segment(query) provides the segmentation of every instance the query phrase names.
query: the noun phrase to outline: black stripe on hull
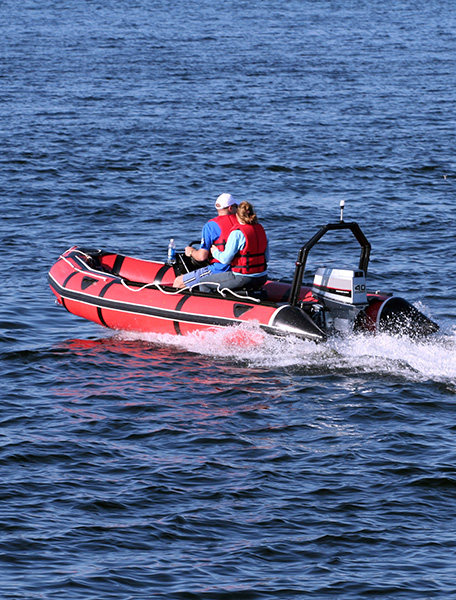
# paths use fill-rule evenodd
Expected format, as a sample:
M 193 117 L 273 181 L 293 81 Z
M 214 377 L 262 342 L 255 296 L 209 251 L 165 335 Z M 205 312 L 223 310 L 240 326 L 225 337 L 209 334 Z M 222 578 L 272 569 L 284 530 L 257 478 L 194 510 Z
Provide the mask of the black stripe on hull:
M 163 277 L 166 272 L 171 268 L 170 265 L 166 264 L 164 264 L 158 271 L 155 277 L 154 282 L 156 284 L 160 284 Z
M 68 307 L 67 307 L 65 302 L 65 298 L 62 297 L 61 292 L 62 288 L 52 279 L 50 275 L 49 274 L 48 279 L 48 280 L 52 289 L 54 290 L 56 294 L 60 295 L 60 298 L 62 306 L 69 312 Z M 74 271 L 67 276 L 64 281 L 63 286 L 66 286 L 73 276 L 75 276 L 78 272 Z
M 180 312 L 186 301 L 194 296 L 187 293 L 182 296 L 174 309 L 162 309 L 149 306 L 132 304 L 127 302 L 109 299 L 80 292 L 62 288 L 53 278 L 49 276 L 50 285 L 60 296 L 62 300 L 67 299 L 97 308 L 97 313 L 100 320 L 106 327 L 110 328 L 103 317 L 102 311 L 111 310 L 128 314 L 137 314 L 167 321 L 173 321 L 175 333 L 182 336 L 181 324 L 185 323 L 210 327 L 227 327 L 241 324 L 246 321 L 234 318 L 187 313 Z M 287 319 L 277 318 L 277 313 L 284 311 L 286 307 L 281 307 L 274 312 L 268 323 L 258 323 L 259 327 L 265 332 L 275 335 L 287 335 L 291 334 L 315 341 L 321 341 L 314 338 L 318 337 L 314 331 L 310 332 L 305 328 L 301 331 L 291 323 L 290 329 L 287 325 Z M 117 279 L 109 282 L 102 290 L 103 295 L 114 284 L 121 285 Z M 225 301 L 221 298 L 220 303 Z
M 103 297 L 109 288 L 116 282 L 115 280 L 111 280 L 104 286 L 99 295 L 101 297 Z M 108 328 L 110 328 L 109 327 L 105 321 L 102 313 L 102 309 L 103 308 L 99 307 L 97 309 L 97 313 L 99 318 L 102 325 Z
M 116 256 L 112 270 L 113 274 L 118 275 L 119 273 L 125 258 L 126 257 L 120 254 Z
M 66 278 L 63 284 L 63 286 L 64 288 L 67 284 L 71 279 L 71 278 L 77 274 L 77 271 L 73 271 L 75 272 L 70 273 Z
M 182 307 L 185 303 L 190 297 L 191 296 L 185 295 L 187 296 L 183 296 L 176 306 L 176 310 L 181 311 Z M 174 321 L 174 328 L 177 335 L 182 335 L 182 334 L 179 321 Z
M 186 294 L 179 302 L 176 309 L 163 309 L 142 305 L 136 305 L 131 303 L 108 299 L 76 291 L 64 289 L 54 280 L 50 277 L 51 286 L 55 289 L 62 299 L 77 301 L 97 308 L 100 315 L 100 309 L 116 311 L 133 314 L 138 314 L 180 323 L 189 323 L 210 326 L 222 326 L 224 327 L 241 323 L 243 321 L 234 318 L 213 316 L 185 313 L 180 312 L 177 307 L 181 308 L 185 301 L 192 296 Z M 106 293 L 107 288 L 114 284 L 121 285 L 118 281 L 113 281 L 103 288 Z

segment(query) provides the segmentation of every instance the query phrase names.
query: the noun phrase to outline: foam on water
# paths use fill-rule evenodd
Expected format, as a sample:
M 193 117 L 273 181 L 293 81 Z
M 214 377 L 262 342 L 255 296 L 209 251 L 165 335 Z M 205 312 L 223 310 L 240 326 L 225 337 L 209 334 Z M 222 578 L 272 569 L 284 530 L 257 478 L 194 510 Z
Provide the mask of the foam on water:
M 159 345 L 173 346 L 186 351 L 217 358 L 222 357 L 226 360 L 240 361 L 256 368 L 298 368 L 308 373 L 348 374 L 359 373 L 368 373 L 403 377 L 412 381 L 431 381 L 444 384 L 450 391 L 456 391 L 456 331 L 451 331 L 427 340 L 414 340 L 407 337 L 386 334 L 372 335 L 353 335 L 341 337 L 332 337 L 324 344 L 317 344 L 291 336 L 282 338 L 269 335 L 252 325 L 243 325 L 217 330 L 198 332 L 184 336 L 126 333 L 118 334 L 121 339 L 138 339 Z

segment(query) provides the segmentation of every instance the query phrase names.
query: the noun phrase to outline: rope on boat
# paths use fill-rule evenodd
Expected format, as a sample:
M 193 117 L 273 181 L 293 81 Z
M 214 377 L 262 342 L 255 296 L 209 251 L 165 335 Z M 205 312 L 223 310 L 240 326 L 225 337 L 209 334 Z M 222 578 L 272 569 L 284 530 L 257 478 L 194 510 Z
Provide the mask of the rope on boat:
M 196 284 L 192 286 L 188 286 L 181 288 L 177 288 L 172 291 L 168 291 L 162 288 L 159 284 L 151 282 L 146 284 L 141 287 L 137 288 L 133 288 L 128 285 L 125 280 L 121 278 L 121 282 L 124 287 L 130 291 L 134 292 L 138 292 L 143 290 L 149 287 L 153 287 L 157 289 L 162 293 L 168 295 L 175 295 L 180 293 L 186 290 L 190 291 L 194 288 L 192 287 L 196 287 L 200 284 Z
M 238 294 L 233 290 L 226 288 L 220 289 L 220 286 L 218 286 L 217 291 L 224 297 L 226 297 L 226 292 L 229 292 L 229 294 L 234 296 L 242 301 L 248 300 L 253 302 L 260 303 L 261 301 L 260 299 L 249 296 L 243 296 Z
M 164 294 L 169 295 L 176 295 L 186 290 L 190 291 L 194 288 L 199 286 L 199 283 L 194 285 L 176 289 L 173 291 L 168 291 L 162 288 L 159 284 L 151 282 L 137 288 L 133 288 L 128 285 L 123 278 L 119 277 L 121 284 L 128 290 L 132 292 L 139 292 L 149 287 L 154 287 Z M 249 296 L 242 296 L 236 293 L 235 291 L 228 288 L 221 288 L 219 282 L 204 282 L 205 286 L 208 284 L 216 286 L 216 290 L 222 297 L 226 298 L 227 294 L 232 295 L 242 301 L 248 300 L 253 302 L 260 303 L 262 300 Z M 106 281 L 111 278 L 104 276 L 101 272 L 94 269 L 87 263 L 85 269 L 79 268 L 73 264 L 64 256 L 60 254 L 60 258 L 68 264 L 77 272 L 84 273 L 87 269 L 98 275 L 102 279 Z M 76 248 L 75 251 L 83 256 L 89 261 L 92 257 Z
M 98 276 L 105 281 L 109 281 L 109 278 L 104 276 L 101 272 L 96 270 L 92 268 L 87 264 L 86 268 L 82 269 L 83 268 L 79 268 L 69 261 L 65 256 L 61 255 L 60 256 L 59 258 L 66 262 L 66 263 L 70 265 L 71 268 L 77 272 L 84 273 L 88 270 L 87 269 L 94 273 L 97 273 Z M 83 256 L 86 256 L 87 258 L 91 258 L 89 256 L 79 251 Z
M 232 290 L 228 288 L 221 288 L 219 283 L 213 282 L 204 282 L 204 284 L 210 283 L 215 286 L 218 285 L 215 291 L 219 293 L 222 297 L 226 298 L 228 295 L 232 295 L 242 301 L 249 300 L 260 304 L 261 300 L 250 296 L 242 296 L 236 293 Z M 191 286 L 187 286 L 182 288 L 179 288 L 173 291 L 167 291 L 162 288 L 159 284 L 148 284 L 139 289 L 141 289 L 153 285 L 161 292 L 168 295 L 175 295 L 180 293 L 186 290 L 190 291 L 194 288 L 199 286 L 199 283 Z M 123 281 L 121 282 L 127 287 L 129 287 L 125 285 Z M 134 291 L 140 291 L 138 290 L 131 290 Z
M 122 277 L 117 276 L 119 279 L 121 284 L 127 289 L 132 292 L 139 292 L 149 287 L 155 287 L 164 294 L 173 295 L 180 293 L 184 289 L 191 290 L 191 287 L 181 288 L 174 291 L 168 291 L 164 290 L 161 286 L 155 283 L 151 282 L 139 287 L 134 288 L 129 286 Z M 105 276 L 99 271 L 90 267 L 88 263 L 86 263 L 86 267 L 83 269 L 78 267 L 71 262 L 68 258 L 61 254 L 59 258 L 66 262 L 73 270 L 77 272 L 84 273 L 88 270 L 99 275 L 99 277 L 105 281 L 109 280 L 111 278 Z M 91 256 L 85 253 L 80 250 L 74 250 L 83 256 L 88 260 L 92 258 Z
M 249 296 L 237 295 L 235 291 L 229 288 L 221 288 L 221 284 L 217 282 L 203 281 L 201 282 L 185 288 L 182 288 L 178 291 L 182 291 L 182 289 L 186 289 L 191 290 L 195 287 L 198 287 L 201 283 L 205 285 L 211 285 L 215 287 L 215 291 L 219 293 L 223 297 L 225 298 L 230 295 L 234 296 L 240 300 L 244 301 L 248 300 L 253 302 L 260 303 L 261 301 L 260 299 Z
M 125 280 L 121 278 L 121 282 L 124 287 L 130 291 L 135 292 L 139 292 L 149 287 L 153 287 L 158 289 L 160 291 L 165 294 L 172 295 L 174 295 L 181 292 L 182 290 L 180 289 L 175 290 L 177 291 L 167 291 L 163 289 L 162 289 L 160 285 L 152 282 L 146 284 L 142 286 L 137 288 L 133 288 L 128 285 L 125 281 Z

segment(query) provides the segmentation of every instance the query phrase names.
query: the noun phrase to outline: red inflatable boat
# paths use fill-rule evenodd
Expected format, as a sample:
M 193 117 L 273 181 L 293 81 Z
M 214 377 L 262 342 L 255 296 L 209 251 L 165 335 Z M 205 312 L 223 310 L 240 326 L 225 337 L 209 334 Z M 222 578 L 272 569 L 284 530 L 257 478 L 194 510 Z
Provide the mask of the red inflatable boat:
M 356 331 L 372 332 L 385 331 L 413 336 L 426 336 L 437 332 L 438 326 L 404 299 L 385 293 L 367 291 L 365 282 L 370 252 L 370 245 L 357 223 L 344 223 L 341 213 L 341 222 L 323 226 L 299 251 L 292 283 L 269 281 L 259 290 L 220 290 L 210 293 L 199 292 L 197 288 L 176 290 L 172 285 L 177 274 L 195 268 L 184 255 L 178 254 L 176 264 L 172 265 L 138 259 L 101 250 L 73 247 L 62 254 L 49 272 L 49 284 L 59 303 L 72 313 L 111 329 L 184 335 L 196 331 L 232 326 L 244 323 L 255 323 L 266 332 L 279 335 L 294 335 L 311 341 L 324 341 L 329 334 Z M 321 267 L 315 273 L 311 284 L 303 285 L 302 281 L 309 251 L 326 233 L 335 230 L 346 230 L 352 233 L 362 248 L 358 267 L 352 270 Z

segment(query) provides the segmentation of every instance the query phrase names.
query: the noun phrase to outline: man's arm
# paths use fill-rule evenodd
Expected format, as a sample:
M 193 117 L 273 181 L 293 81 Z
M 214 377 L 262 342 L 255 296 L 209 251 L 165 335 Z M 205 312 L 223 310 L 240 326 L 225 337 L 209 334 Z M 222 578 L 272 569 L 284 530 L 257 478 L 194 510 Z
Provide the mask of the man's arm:
M 186 246 L 185 251 L 186 256 L 191 257 L 197 261 L 206 261 L 209 255 L 209 251 L 203 248 L 196 250 L 191 246 Z
M 200 248 L 197 250 L 190 246 L 185 247 L 185 252 L 186 256 L 190 256 L 198 261 L 204 261 L 209 258 L 211 245 L 220 235 L 221 231 L 219 226 L 216 222 L 211 220 L 206 223 L 203 228 Z

